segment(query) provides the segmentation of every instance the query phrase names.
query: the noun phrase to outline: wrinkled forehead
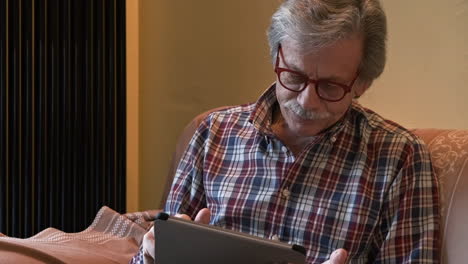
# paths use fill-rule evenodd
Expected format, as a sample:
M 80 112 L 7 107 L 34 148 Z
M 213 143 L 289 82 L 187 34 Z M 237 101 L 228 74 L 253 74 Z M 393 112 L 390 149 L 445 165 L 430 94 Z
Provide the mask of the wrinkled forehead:
M 324 47 L 320 47 L 311 45 L 307 45 L 293 39 L 286 39 L 281 42 L 281 46 L 284 58 L 288 64 L 292 64 L 289 66 L 294 66 L 298 67 L 302 64 L 305 57 L 312 57 L 317 56 Z
M 280 42 L 281 45 L 283 50 L 285 49 L 289 51 L 287 52 L 298 54 L 305 56 L 311 54 L 316 53 L 323 47 L 315 45 L 304 43 L 306 42 L 302 41 L 295 40 L 291 38 L 286 38 Z
M 293 39 L 287 39 L 281 42 L 281 47 L 283 52 L 284 64 L 292 69 L 297 70 L 309 75 L 319 73 L 323 75 L 337 74 L 339 72 L 343 73 L 343 77 L 349 77 L 357 72 L 362 60 L 362 51 L 363 41 L 361 35 L 352 35 L 347 38 L 338 40 L 322 47 L 311 46 L 305 45 Z
M 358 45 L 362 51 L 364 47 L 364 34 L 361 32 L 355 32 L 341 36 L 338 36 L 332 40 L 328 41 L 309 41 L 306 39 L 295 39 L 290 37 L 286 37 L 281 40 L 280 43 L 282 47 L 286 46 L 291 49 L 303 55 L 307 55 L 319 52 L 331 46 L 347 48 L 346 45 L 351 42 Z

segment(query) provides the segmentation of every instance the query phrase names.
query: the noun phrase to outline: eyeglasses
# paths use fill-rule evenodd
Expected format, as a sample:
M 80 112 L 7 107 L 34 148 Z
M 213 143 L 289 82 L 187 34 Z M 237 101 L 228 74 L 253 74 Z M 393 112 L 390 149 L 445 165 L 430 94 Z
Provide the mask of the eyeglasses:
M 286 66 L 287 66 L 286 62 L 285 62 L 282 50 L 281 45 L 279 45 L 277 55 L 275 68 L 275 72 L 281 85 L 285 88 L 291 91 L 296 92 L 302 92 L 306 88 L 309 83 L 315 84 L 315 90 L 318 97 L 324 100 L 331 102 L 335 102 L 339 101 L 343 99 L 347 93 L 349 93 L 356 80 L 359 75 L 359 71 L 349 86 L 324 79 L 312 80 L 308 76 L 299 72 L 284 68 L 279 67 L 279 58 L 280 56 Z

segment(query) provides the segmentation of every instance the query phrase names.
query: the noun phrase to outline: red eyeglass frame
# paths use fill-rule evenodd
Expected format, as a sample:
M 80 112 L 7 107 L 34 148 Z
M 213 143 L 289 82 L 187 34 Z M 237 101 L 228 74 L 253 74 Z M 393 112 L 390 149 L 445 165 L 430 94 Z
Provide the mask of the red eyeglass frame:
M 337 102 L 343 99 L 346 95 L 346 94 L 350 92 L 353 86 L 359 75 L 359 70 L 356 74 L 350 85 L 347 85 L 331 81 L 324 79 L 317 79 L 315 80 L 310 78 L 306 75 L 302 73 L 286 68 L 279 67 L 279 57 L 281 57 L 285 65 L 289 67 L 284 59 L 284 56 L 282 51 L 281 44 L 278 47 L 276 60 L 274 72 L 277 74 L 278 80 L 284 88 L 290 91 L 299 93 L 303 91 L 308 85 L 310 83 L 314 84 L 317 96 L 322 99 L 331 102 Z M 319 84 L 324 82 L 329 83 L 341 87 L 344 91 L 343 96 L 338 99 L 330 99 L 322 97 L 318 91 Z M 290 89 L 283 84 L 279 75 L 283 72 L 289 72 L 303 77 L 306 81 L 301 89 L 297 90 Z

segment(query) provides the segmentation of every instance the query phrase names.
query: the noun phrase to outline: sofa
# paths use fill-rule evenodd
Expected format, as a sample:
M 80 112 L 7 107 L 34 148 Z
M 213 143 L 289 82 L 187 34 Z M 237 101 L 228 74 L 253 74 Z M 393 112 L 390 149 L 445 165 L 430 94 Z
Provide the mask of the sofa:
M 453 264 L 464 263 L 468 263 L 468 203 L 468 184 L 468 130 L 432 129 L 414 129 L 413 133 L 423 139 L 428 146 L 436 175 L 439 179 L 442 226 L 441 241 L 442 253 L 442 263 Z
M 442 228 L 441 237 L 442 257 L 441 255 L 442 263 L 453 264 L 468 263 L 468 149 L 468 130 L 444 129 L 413 129 L 412 132 L 421 138 L 428 146 L 431 156 L 435 173 L 439 180 L 440 188 L 440 193 Z M 210 113 L 214 111 L 220 110 L 227 107 L 220 107 L 205 112 L 195 117 L 184 129 L 178 141 L 169 172 L 162 201 L 160 208 L 163 208 L 165 202 L 164 198 L 167 197 L 175 170 L 178 163 L 195 130 L 206 116 Z

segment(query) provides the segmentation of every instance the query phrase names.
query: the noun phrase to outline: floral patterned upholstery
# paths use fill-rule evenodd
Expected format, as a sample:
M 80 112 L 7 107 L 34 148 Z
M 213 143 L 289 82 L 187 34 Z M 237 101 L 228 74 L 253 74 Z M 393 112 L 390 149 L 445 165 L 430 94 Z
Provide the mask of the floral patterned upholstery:
M 468 243 L 468 130 L 452 130 L 430 129 L 416 129 L 412 131 L 425 141 L 428 146 L 431 156 L 437 178 L 438 176 L 440 187 L 442 225 L 443 231 L 441 235 L 442 255 L 442 263 L 468 263 L 468 251 L 467 247 Z

